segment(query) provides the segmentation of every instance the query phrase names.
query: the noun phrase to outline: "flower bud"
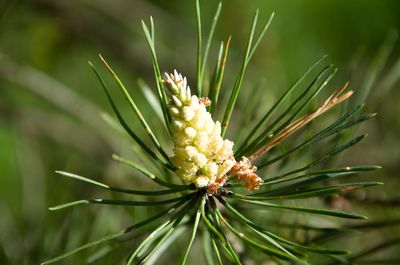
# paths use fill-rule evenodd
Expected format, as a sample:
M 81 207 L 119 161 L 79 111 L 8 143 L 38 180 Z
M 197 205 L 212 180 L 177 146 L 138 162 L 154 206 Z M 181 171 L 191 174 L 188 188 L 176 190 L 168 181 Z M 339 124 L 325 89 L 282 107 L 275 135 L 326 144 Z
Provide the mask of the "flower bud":
M 172 95 L 171 100 L 168 107 L 172 117 L 172 125 L 171 127 L 175 145 L 175 153 L 172 159 L 173 164 L 177 169 L 176 174 L 188 184 L 193 183 L 199 188 L 206 187 L 219 182 L 221 186 L 225 181 L 226 175 L 235 163 L 233 156 L 233 142 L 221 138 L 221 126 L 219 122 L 214 122 L 209 112 L 207 112 L 204 98 L 201 100 L 195 95 L 191 95 L 189 87 L 185 78 L 180 74 L 175 71 L 174 74 L 167 74 L 164 82 Z

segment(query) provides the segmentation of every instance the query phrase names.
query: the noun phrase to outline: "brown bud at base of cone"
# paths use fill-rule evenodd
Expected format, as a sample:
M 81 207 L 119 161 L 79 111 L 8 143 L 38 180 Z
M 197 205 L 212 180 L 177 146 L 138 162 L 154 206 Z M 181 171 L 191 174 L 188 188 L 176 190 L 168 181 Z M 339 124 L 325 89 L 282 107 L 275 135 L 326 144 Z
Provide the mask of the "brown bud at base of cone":
M 207 193 L 208 195 L 212 195 L 217 193 L 220 187 L 224 186 L 224 185 L 227 180 L 227 175 L 224 176 L 218 179 L 213 183 L 207 186 Z
M 233 174 L 240 182 L 242 184 L 250 191 L 252 191 L 259 188 L 259 187 L 263 182 L 263 180 L 255 173 L 257 169 L 256 167 L 252 165 L 250 160 L 246 157 L 243 156 L 241 160 L 238 162 L 231 168 L 229 173 Z

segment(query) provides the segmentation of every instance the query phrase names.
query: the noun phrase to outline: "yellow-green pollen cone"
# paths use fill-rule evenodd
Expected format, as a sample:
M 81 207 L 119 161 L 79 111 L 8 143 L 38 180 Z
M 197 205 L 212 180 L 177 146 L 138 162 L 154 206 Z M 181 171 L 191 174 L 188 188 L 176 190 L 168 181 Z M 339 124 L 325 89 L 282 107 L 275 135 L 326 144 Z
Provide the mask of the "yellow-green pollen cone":
M 225 183 L 229 172 L 238 175 L 229 171 L 237 164 L 233 154 L 233 141 L 221 138 L 221 125 L 219 121 L 214 122 L 206 107 L 208 103 L 208 99 L 203 98 L 199 99 L 196 95 L 192 95 L 186 79 L 175 70 L 173 74 L 165 74 L 164 84 L 171 93 L 171 99 L 168 107 L 172 118 L 171 123 L 171 128 L 174 145 L 174 155 L 171 160 L 176 169 L 176 173 L 185 183 L 190 184 L 192 183 L 198 188 L 208 187 L 209 193 L 215 193 L 217 189 Z M 252 172 L 257 178 L 258 183 L 263 182 L 255 173 L 255 166 Z M 259 183 L 256 187 L 251 189 L 258 188 Z
M 187 80 L 175 71 L 173 75 L 166 74 L 165 82 L 166 86 L 173 96 L 168 107 L 172 117 L 171 126 L 175 149 L 172 162 L 177 169 L 176 174 L 187 183 L 193 183 L 199 188 L 206 187 L 222 180 L 226 178 L 226 175 L 236 162 L 233 157 L 233 142 L 221 138 L 221 126 L 220 122 L 214 122 L 210 114 L 206 109 L 205 102 L 201 101 L 196 95 L 191 95 L 190 89 L 187 84 Z

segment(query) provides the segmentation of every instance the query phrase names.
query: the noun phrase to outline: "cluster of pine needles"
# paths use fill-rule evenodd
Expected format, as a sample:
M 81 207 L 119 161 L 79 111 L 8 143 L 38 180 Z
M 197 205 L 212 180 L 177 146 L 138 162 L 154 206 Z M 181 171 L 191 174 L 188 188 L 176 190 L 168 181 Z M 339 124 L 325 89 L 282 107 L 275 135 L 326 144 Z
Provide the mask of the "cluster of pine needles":
M 313 207 L 316 197 L 322 198 L 380 184 L 379 182 L 352 182 L 340 181 L 353 175 L 378 169 L 378 166 L 350 166 L 321 169 L 320 165 L 335 158 L 364 139 L 365 135 L 349 138 L 349 130 L 373 117 L 373 114 L 362 114 L 363 104 L 351 107 L 348 103 L 341 109 L 342 115 L 317 132 L 312 132 L 309 123 L 351 96 L 351 91 L 345 92 L 347 84 L 334 92 L 318 107 L 314 107 L 317 97 L 335 75 L 336 69 L 331 65 L 322 68 L 315 78 L 310 78 L 310 74 L 320 66 L 325 56 L 313 63 L 278 99 L 253 126 L 240 126 L 243 137 L 235 139 L 235 160 L 246 156 L 256 165 L 263 182 L 258 190 L 250 193 L 232 177 L 214 194 L 208 194 L 206 189 L 198 189 L 192 184 L 179 183 L 179 178 L 174 177 L 174 167 L 166 150 L 160 143 L 159 138 L 150 127 L 137 104 L 118 76 L 104 58 L 100 56 L 102 62 L 115 81 L 153 145 L 149 146 L 129 125 L 124 118 L 110 93 L 108 86 L 92 63 L 90 64 L 101 84 L 119 123 L 147 158 L 166 175 L 155 174 L 141 164 L 114 154 L 112 158 L 129 166 L 161 187 L 157 190 L 136 190 L 125 187 L 116 187 L 72 173 L 57 171 L 61 175 L 72 178 L 111 192 L 145 196 L 149 198 L 144 200 L 86 199 L 51 207 L 50 210 L 59 210 L 82 204 L 120 205 L 130 207 L 159 207 L 158 213 L 127 228 L 74 249 L 44 262 L 48 264 L 56 262 L 76 253 L 138 231 L 144 231 L 147 236 L 126 255 L 126 264 L 150 264 L 155 262 L 177 238 L 182 237 L 187 243 L 183 245 L 180 264 L 186 264 L 195 239 L 200 239 L 205 261 L 209 264 L 242 264 L 247 260 L 273 260 L 278 264 L 311 264 L 315 255 L 325 256 L 327 264 L 349 263 L 354 257 L 345 249 L 336 249 L 325 245 L 332 233 L 340 233 L 344 230 L 340 225 L 326 227 L 303 222 L 298 217 L 292 224 L 270 216 L 289 216 L 293 212 L 303 213 L 306 219 L 321 216 L 350 219 L 367 219 L 362 215 L 352 212 L 330 209 L 323 206 Z M 240 114 L 234 114 L 243 80 L 250 61 L 272 21 L 273 13 L 256 35 L 259 13 L 254 14 L 247 43 L 240 69 L 227 101 L 219 100 L 231 38 L 221 43 L 212 77 L 206 87 L 204 76 L 214 33 L 221 9 L 221 3 L 217 9 L 206 42 L 202 40 L 202 25 L 199 1 L 196 1 L 198 39 L 197 56 L 197 79 L 193 93 L 199 97 L 208 97 L 211 103 L 208 109 L 214 120 L 219 119 L 217 109 L 222 109 L 222 137 L 226 134 L 232 117 Z M 154 23 L 150 17 L 150 25 L 141 22 L 151 55 L 159 102 L 162 111 L 165 130 L 170 133 L 171 114 L 167 111 L 168 99 L 156 53 Z M 314 236 L 300 242 L 292 234 L 275 232 L 277 226 L 296 231 L 314 231 Z M 306 131 L 304 138 L 294 144 L 279 148 L 280 144 L 293 135 Z M 330 150 L 314 150 L 323 141 L 333 141 L 336 145 Z M 309 159 L 305 165 L 301 165 L 306 152 L 319 154 L 318 158 Z M 300 200 L 305 206 L 292 205 L 293 200 Z M 287 162 L 301 156 L 298 163 Z M 257 108 L 252 102 L 249 97 L 249 107 Z M 220 102 L 227 102 L 226 106 L 221 108 Z M 268 174 L 263 174 L 263 169 L 268 169 Z M 265 253 L 265 257 L 256 254 Z M 249 121 L 251 114 L 245 120 Z M 293 168 L 293 164 L 300 165 Z

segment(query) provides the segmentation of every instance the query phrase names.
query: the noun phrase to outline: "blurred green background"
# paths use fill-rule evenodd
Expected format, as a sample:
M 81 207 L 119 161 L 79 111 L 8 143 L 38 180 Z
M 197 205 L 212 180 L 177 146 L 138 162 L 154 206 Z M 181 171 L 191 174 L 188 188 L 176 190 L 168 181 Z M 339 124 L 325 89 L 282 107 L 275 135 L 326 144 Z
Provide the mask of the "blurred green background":
M 58 212 L 49 212 L 46 207 L 71 200 L 93 197 L 104 193 L 84 184 L 62 178 L 53 172 L 57 169 L 74 172 L 109 183 L 145 187 L 147 182 L 111 160 L 112 152 L 123 153 L 133 159 L 137 159 L 126 138 L 103 120 L 104 113 L 112 113 L 103 92 L 86 61 L 90 60 L 100 67 L 97 54 L 102 53 L 118 72 L 155 127 L 157 120 L 137 83 L 139 78 L 154 89 L 151 60 L 141 27 L 141 19 L 147 20 L 152 15 L 155 21 L 158 54 L 162 71 L 180 70 L 192 80 L 195 75 L 196 33 L 194 1 L 96 0 L 19 0 L 13 1 L 1 0 L 0 5 L 0 264 L 37 264 L 47 258 L 111 232 L 119 230 L 145 215 L 151 209 L 124 209 L 116 207 L 79 207 Z M 400 167 L 400 92 L 398 78 L 400 74 L 400 47 L 396 32 L 400 29 L 400 2 L 396 0 L 345 1 L 293 0 L 225 0 L 215 39 L 223 42 L 232 34 L 231 52 L 228 58 L 225 86 L 232 86 L 245 45 L 252 14 L 259 7 L 264 21 L 275 10 L 275 19 L 252 62 L 245 80 L 243 91 L 265 80 L 265 100 L 268 105 L 318 58 L 325 54 L 329 55 L 325 63 L 333 63 L 340 69 L 331 87 L 338 87 L 349 79 L 351 90 L 360 91 L 364 88 L 370 88 L 366 109 L 379 115 L 360 129 L 370 136 L 342 158 L 348 164 L 378 164 L 384 168 L 367 178 L 384 181 L 386 186 L 371 189 L 357 197 L 346 199 L 370 207 L 365 210 L 373 220 L 400 218 L 400 182 L 398 174 Z M 207 32 L 217 1 L 203 0 L 201 5 Z M 383 229 L 375 238 L 380 239 L 395 235 L 400 236 L 399 225 Z M 83 264 L 87 252 L 59 264 Z M 213 68 L 219 41 L 212 45 L 209 70 Z M 115 264 L 109 256 L 96 264 Z M 128 107 L 120 97 L 121 107 L 129 116 Z M 127 255 L 122 250 L 116 249 L 116 255 Z M 354 247 L 362 249 L 362 244 Z

